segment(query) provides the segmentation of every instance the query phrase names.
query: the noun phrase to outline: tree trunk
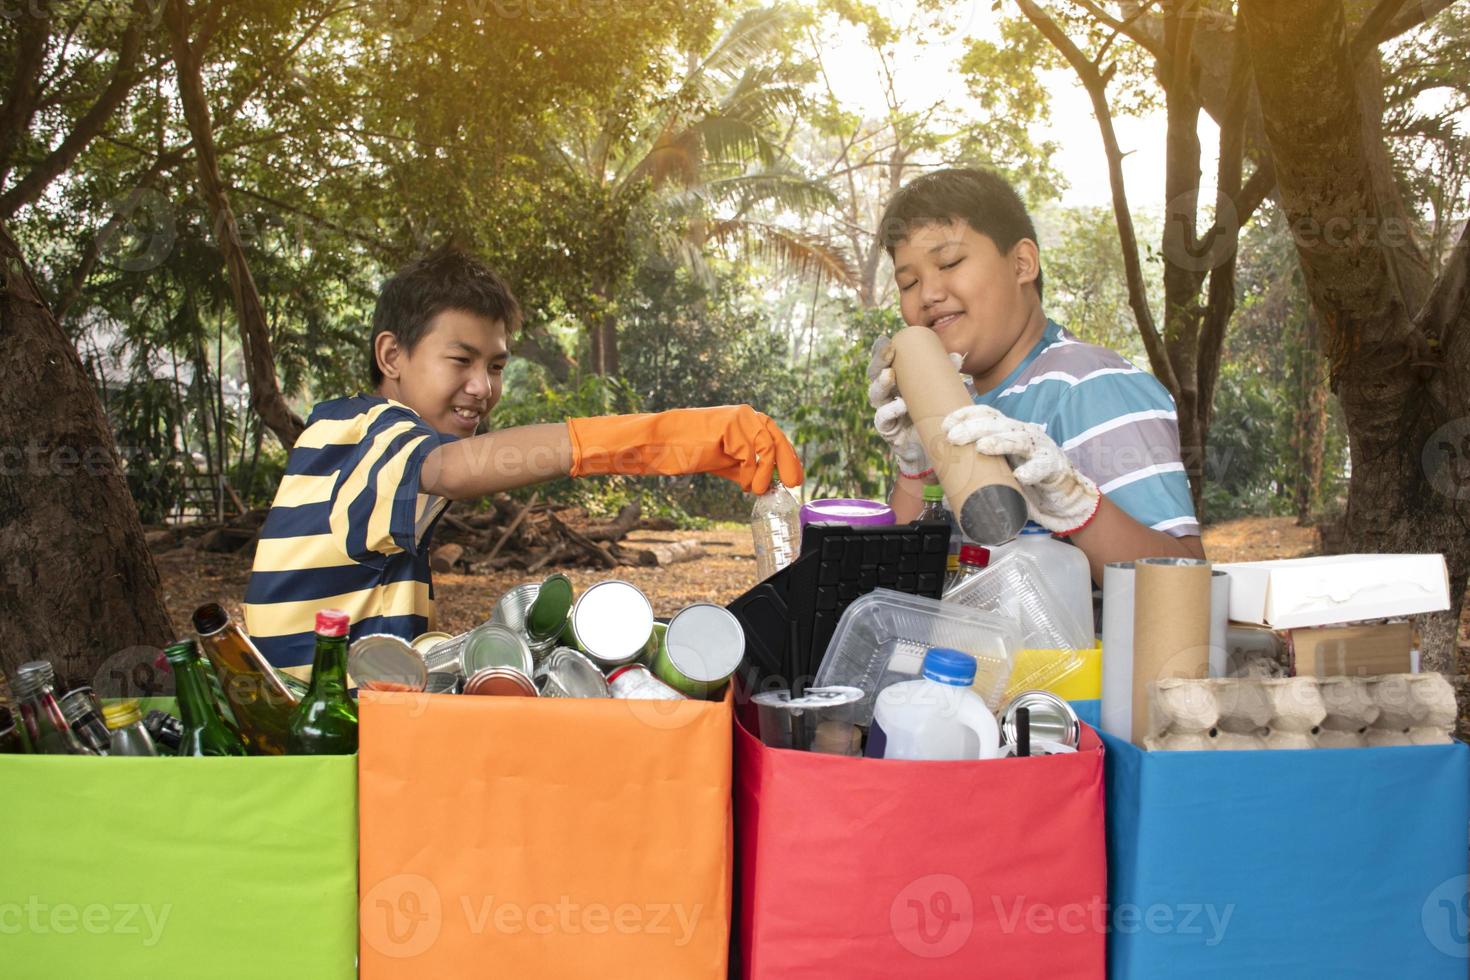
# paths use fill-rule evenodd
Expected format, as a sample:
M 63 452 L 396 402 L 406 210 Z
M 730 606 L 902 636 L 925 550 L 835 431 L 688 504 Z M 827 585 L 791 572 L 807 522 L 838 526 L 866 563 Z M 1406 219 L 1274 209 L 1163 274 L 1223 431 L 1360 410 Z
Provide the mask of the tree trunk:
M 1308 308 L 1302 322 L 1299 341 L 1295 354 L 1297 363 L 1293 379 L 1297 397 L 1294 443 L 1296 454 L 1294 500 L 1298 526 L 1309 526 L 1318 505 L 1318 499 L 1324 474 L 1324 459 L 1328 412 L 1328 381 L 1318 339 L 1318 324 L 1315 310 Z
M 112 652 L 140 646 L 158 647 L 172 638 L 173 630 L 161 596 L 161 586 L 99 399 L 74 348 L 49 312 L 4 223 L 0 223 L 0 336 L 7 353 L 0 361 L 0 446 L 4 446 L 0 478 L 0 667 L 10 674 L 21 661 L 49 658 L 67 684 L 90 683 Z
M 202 80 L 203 41 L 197 49 L 191 39 L 192 21 L 188 0 L 168 0 L 165 18 L 169 30 L 176 67 L 180 98 L 195 148 L 201 194 L 211 215 L 216 244 L 224 259 L 240 328 L 243 357 L 252 406 L 288 451 L 305 428 L 305 422 L 291 410 L 279 388 L 274 365 L 270 334 L 262 302 L 248 263 L 233 210 L 229 202 L 219 168 L 206 92 Z
M 1353 463 L 1344 533 L 1345 546 L 1374 552 L 1443 552 L 1449 563 L 1453 612 L 1429 618 L 1425 628 L 1424 668 L 1458 674 L 1455 629 L 1470 569 L 1469 486 L 1457 479 L 1462 430 L 1469 428 L 1470 358 L 1466 337 L 1470 310 L 1460 276 L 1467 264 L 1464 248 L 1449 263 L 1456 285 L 1436 289 L 1427 320 L 1416 322 L 1421 299 L 1410 227 L 1396 194 L 1385 199 L 1380 177 L 1386 154 L 1372 100 L 1363 98 L 1341 0 L 1241 0 L 1242 15 L 1253 50 L 1265 127 L 1308 290 L 1321 318 L 1321 336 L 1348 429 Z
M 593 372 L 604 377 L 616 377 L 619 372 L 617 325 L 615 318 L 610 314 L 603 314 L 593 322 L 590 338 L 592 366 Z

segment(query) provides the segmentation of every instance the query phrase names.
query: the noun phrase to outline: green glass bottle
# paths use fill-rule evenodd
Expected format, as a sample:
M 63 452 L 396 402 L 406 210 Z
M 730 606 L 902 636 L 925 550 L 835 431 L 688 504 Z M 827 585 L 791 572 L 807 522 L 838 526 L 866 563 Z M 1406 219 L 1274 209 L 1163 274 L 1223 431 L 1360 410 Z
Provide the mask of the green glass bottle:
M 316 643 L 310 685 L 291 720 L 287 738 L 287 754 L 354 754 L 358 746 L 358 722 L 356 705 L 347 693 L 347 657 L 349 622 L 348 614 L 335 610 L 321 610 L 316 617 Z
M 239 731 L 221 717 L 216 710 L 212 693 L 198 661 L 197 649 L 194 640 L 182 640 L 166 647 L 164 653 L 174 673 L 176 698 L 182 723 L 183 732 L 177 752 L 178 756 L 243 756 L 247 754 L 246 744 Z

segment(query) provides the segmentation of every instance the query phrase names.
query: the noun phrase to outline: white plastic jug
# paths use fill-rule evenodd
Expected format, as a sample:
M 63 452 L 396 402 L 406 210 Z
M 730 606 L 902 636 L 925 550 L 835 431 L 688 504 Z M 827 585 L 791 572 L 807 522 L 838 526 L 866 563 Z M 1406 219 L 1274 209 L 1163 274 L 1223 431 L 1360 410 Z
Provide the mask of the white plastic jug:
M 1000 555 L 1014 550 L 1023 552 L 1035 558 L 1046 582 L 1085 635 L 1094 637 L 1096 630 L 1093 611 L 1093 587 L 1089 562 L 1086 555 L 1081 549 L 1055 538 L 1048 530 L 1033 522 L 1028 522 L 1016 539 L 996 549 L 992 549 L 992 561 Z
M 889 685 L 878 694 L 866 754 L 877 758 L 919 760 L 974 760 L 998 758 L 1000 751 L 1000 731 L 995 717 L 972 689 L 977 663 L 970 655 L 944 648 L 932 648 L 924 658 L 923 679 Z

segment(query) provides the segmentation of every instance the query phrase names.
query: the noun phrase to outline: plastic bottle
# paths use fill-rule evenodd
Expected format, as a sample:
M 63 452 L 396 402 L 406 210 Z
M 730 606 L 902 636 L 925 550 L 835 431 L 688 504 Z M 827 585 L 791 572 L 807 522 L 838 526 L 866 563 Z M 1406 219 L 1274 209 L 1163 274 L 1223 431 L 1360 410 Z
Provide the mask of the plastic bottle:
M 923 660 L 923 679 L 890 685 L 878 694 L 867 746 L 867 756 L 888 759 L 931 760 L 973 760 L 998 758 L 1000 751 L 1000 733 L 997 721 L 984 702 L 971 688 L 976 674 L 976 660 L 970 655 L 948 648 L 931 648 Z
M 947 577 L 943 595 L 948 596 L 950 592 L 973 576 L 984 570 L 988 565 L 990 557 L 990 550 L 983 546 L 964 543 L 960 549 L 958 570 Z
M 948 524 L 950 529 L 949 549 L 946 572 L 948 576 L 957 575 L 959 570 L 960 552 L 965 540 L 956 520 L 944 504 L 944 491 L 940 484 L 925 484 L 922 493 L 924 505 L 915 522 L 942 521 Z
M 770 490 L 756 500 L 752 513 L 751 524 L 757 563 L 757 579 L 764 580 L 794 561 L 799 552 L 800 542 L 799 503 L 783 485 L 773 480 Z
M 1090 638 L 1096 634 L 1092 598 L 1093 588 L 1089 561 L 1081 549 L 1057 539 L 1048 530 L 1033 522 L 1028 522 L 1015 540 L 993 551 L 992 560 L 1011 550 L 1019 550 L 1033 557 L 1040 566 L 1044 580 L 1060 600 L 1069 618 L 1073 619 L 1083 634 Z

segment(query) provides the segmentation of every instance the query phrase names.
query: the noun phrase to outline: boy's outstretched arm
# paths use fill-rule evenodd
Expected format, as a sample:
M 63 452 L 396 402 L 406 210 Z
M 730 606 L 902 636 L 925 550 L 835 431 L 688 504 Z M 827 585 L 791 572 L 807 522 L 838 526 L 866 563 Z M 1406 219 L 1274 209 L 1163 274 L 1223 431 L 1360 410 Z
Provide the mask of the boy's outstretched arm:
M 746 492 L 765 493 L 776 473 L 787 486 L 799 486 L 803 479 L 802 467 L 788 439 L 770 418 L 744 405 L 674 410 L 663 413 L 571 419 L 567 423 L 526 426 L 492 432 L 435 448 L 424 461 L 420 479 L 421 491 L 453 499 L 467 499 L 565 476 L 714 474 L 735 481 Z

